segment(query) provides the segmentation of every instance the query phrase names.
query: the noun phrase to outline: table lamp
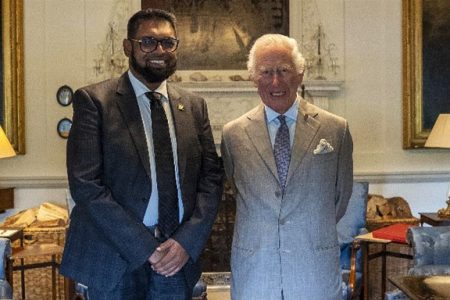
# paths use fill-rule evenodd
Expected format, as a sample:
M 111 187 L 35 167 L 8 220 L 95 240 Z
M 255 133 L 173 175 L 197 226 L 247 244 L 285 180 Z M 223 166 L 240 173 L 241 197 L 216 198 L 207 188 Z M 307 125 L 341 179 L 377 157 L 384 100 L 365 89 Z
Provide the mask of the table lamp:
M 0 213 L 5 211 L 5 209 L 12 208 L 14 207 L 14 192 L 13 188 L 6 188 L 4 189 L 0 189 Z M 15 156 L 16 154 L 8 139 L 5 134 L 3 130 L 0 125 L 0 159 Z
M 11 157 L 16 155 L 16 154 L 8 139 L 5 134 L 3 130 L 0 125 L 0 159 L 3 158 Z
M 425 144 L 425 147 L 436 148 L 450 148 L 450 114 L 440 114 L 437 119 L 436 123 L 435 123 Z M 450 218 L 450 188 L 447 197 L 448 197 L 447 204 L 447 208 L 439 209 L 438 212 L 438 216 L 442 218 Z

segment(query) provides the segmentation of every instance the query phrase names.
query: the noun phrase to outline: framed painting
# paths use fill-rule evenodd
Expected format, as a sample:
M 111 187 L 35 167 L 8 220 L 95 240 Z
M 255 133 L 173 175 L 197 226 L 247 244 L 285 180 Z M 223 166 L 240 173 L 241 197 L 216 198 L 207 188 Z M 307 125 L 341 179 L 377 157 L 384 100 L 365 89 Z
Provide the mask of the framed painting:
M 248 53 L 255 39 L 266 33 L 276 33 L 289 34 L 289 0 L 248 0 L 234 1 L 212 0 L 172 0 L 168 1 L 156 0 L 141 0 L 142 9 L 151 7 L 165 9 L 175 14 L 177 18 L 178 36 L 180 40 L 180 46 L 177 51 L 179 60 L 178 70 L 246 70 L 246 61 Z
M 1 84 L 2 93 L 0 101 L 0 123 L 12 145 L 17 153 L 21 154 L 25 154 L 24 111 L 24 93 L 23 36 L 23 0 L 3 0 L 1 4 L 1 29 L 2 33 L 1 44 Z
M 403 149 L 422 148 L 437 118 L 440 113 L 450 113 L 450 17 L 450 1 L 442 0 L 403 0 L 403 123 Z

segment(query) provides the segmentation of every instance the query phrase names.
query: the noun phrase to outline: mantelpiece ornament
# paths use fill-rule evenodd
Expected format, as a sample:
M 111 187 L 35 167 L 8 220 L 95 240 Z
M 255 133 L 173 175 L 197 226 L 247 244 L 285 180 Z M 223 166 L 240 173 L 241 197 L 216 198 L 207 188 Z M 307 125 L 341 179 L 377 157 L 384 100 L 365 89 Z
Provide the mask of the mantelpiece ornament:
M 300 50 L 305 58 L 305 75 L 307 79 L 316 80 L 326 80 L 331 77 L 337 78 L 338 70 L 341 67 L 338 63 L 338 58 L 336 54 L 337 50 L 337 45 L 331 41 L 325 31 L 325 27 L 322 23 L 319 9 L 315 0 L 302 0 L 302 21 L 301 28 L 302 34 L 301 41 L 299 41 L 300 46 Z
M 96 76 L 103 74 L 109 74 L 109 77 L 116 77 L 123 73 L 127 67 L 127 61 L 123 53 L 121 41 L 121 38 L 117 30 L 117 25 L 113 22 L 109 22 L 109 31 L 107 35 L 104 42 L 98 45 L 101 53 L 100 58 L 94 60 L 94 71 Z
M 438 212 L 438 216 L 441 218 L 450 218 L 450 197 L 449 200 L 446 201 L 447 205 L 447 207 L 445 208 L 439 209 Z

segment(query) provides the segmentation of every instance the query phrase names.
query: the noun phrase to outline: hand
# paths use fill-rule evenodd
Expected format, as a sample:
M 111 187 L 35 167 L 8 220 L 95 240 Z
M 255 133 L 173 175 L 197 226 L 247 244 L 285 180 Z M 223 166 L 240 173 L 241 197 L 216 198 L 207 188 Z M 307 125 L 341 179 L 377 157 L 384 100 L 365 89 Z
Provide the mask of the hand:
M 160 251 L 160 250 L 159 246 L 152 254 L 149 258 L 148 260 L 151 265 L 153 265 L 160 261 L 163 258 L 167 251 L 165 252 Z
M 189 258 L 189 256 L 185 250 L 178 242 L 173 239 L 169 239 L 158 247 L 149 259 L 153 270 L 159 274 L 167 277 L 176 274 L 185 265 Z

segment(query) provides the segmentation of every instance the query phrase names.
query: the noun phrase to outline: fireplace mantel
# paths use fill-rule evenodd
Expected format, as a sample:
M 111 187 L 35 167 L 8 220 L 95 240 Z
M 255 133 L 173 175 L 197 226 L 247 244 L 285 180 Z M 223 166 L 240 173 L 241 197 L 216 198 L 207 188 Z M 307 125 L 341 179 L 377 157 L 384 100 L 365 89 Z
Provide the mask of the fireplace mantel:
M 249 81 L 228 81 L 224 82 L 216 81 L 206 81 L 204 82 L 178 82 L 177 85 L 193 92 L 202 93 L 222 93 L 226 92 L 235 93 L 256 93 L 256 88 L 253 82 Z M 304 81 L 305 91 L 312 96 L 318 96 L 322 97 L 325 96 L 329 97 L 336 92 L 340 91 L 344 81 L 315 80 L 310 81 Z
M 179 82 L 175 84 L 187 90 L 206 96 L 204 97 L 228 97 L 224 95 L 229 94 L 229 97 L 234 97 L 239 96 L 231 94 L 239 94 L 240 96 L 255 97 L 257 94 L 257 90 L 253 82 L 249 81 L 229 81 L 225 82 L 215 81 L 210 81 L 208 82 Z M 338 92 L 342 89 L 343 81 L 315 80 L 304 81 L 306 98 L 315 104 L 325 109 L 329 109 L 329 100 Z

